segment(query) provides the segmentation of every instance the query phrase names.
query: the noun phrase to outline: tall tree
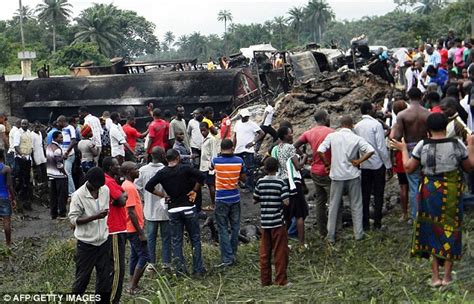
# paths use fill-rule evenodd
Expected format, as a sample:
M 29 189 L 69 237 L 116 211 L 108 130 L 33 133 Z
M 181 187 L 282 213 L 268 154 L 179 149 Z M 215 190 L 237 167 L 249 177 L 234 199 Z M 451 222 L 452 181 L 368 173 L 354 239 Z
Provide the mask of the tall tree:
M 66 0 L 43 0 L 43 3 L 39 3 L 35 11 L 39 13 L 38 16 L 39 20 L 52 27 L 53 43 L 53 52 L 56 52 L 56 30 L 57 26 L 65 23 L 70 18 L 72 13 L 71 9 L 72 5 Z
M 168 49 L 170 48 L 172 44 L 175 40 L 175 36 L 172 31 L 167 31 L 164 36 L 164 41 L 166 44 Z
M 305 16 L 303 8 L 299 7 L 292 7 L 288 12 L 289 16 L 287 20 L 291 23 L 290 24 L 291 28 L 293 29 L 297 36 L 297 40 L 298 46 L 300 43 L 300 37 L 303 25 L 304 17 Z
M 220 10 L 218 14 L 217 20 L 219 21 L 223 21 L 224 23 L 225 28 L 224 35 L 227 33 L 227 22 L 232 22 L 233 18 L 233 17 L 230 11 L 226 10 Z
M 313 35 L 314 42 L 321 42 L 322 37 L 322 33 L 326 24 L 330 21 L 336 17 L 332 9 L 329 5 L 325 0 L 311 0 L 305 8 L 305 13 L 307 22 L 310 29 Z M 316 39 L 316 33 L 318 33 L 319 40 Z
M 277 28 L 279 39 L 279 49 L 282 50 L 283 48 L 283 43 L 282 41 L 285 29 L 286 23 L 286 21 L 284 17 L 282 16 L 278 16 L 274 18 L 274 23 Z
M 418 2 L 419 5 L 414 8 L 413 11 L 416 13 L 422 14 L 426 15 L 437 9 L 441 8 L 442 5 L 442 1 L 438 0 L 422 0 Z
M 119 39 L 119 34 L 117 30 L 117 24 L 114 19 L 114 16 L 111 15 L 104 6 L 99 6 L 94 9 L 87 9 L 81 13 L 80 17 L 76 19 L 77 23 L 77 30 L 73 44 L 84 42 L 90 42 L 96 45 L 101 53 L 109 57 L 114 55 L 114 50 L 118 43 Z

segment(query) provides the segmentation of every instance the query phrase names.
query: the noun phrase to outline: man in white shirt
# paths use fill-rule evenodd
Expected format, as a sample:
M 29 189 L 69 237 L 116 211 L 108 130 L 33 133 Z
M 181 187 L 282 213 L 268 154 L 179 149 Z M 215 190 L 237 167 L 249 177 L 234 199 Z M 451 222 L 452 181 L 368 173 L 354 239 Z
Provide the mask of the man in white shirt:
M 19 197 L 22 209 L 27 210 L 32 210 L 31 203 L 30 189 L 31 187 L 30 181 L 31 161 L 31 157 L 33 150 L 33 142 L 30 130 L 28 129 L 29 123 L 27 119 L 21 119 L 21 128 L 15 132 L 12 146 L 14 147 L 15 155 L 15 189 L 19 195 Z
M 467 126 L 470 130 L 473 130 L 473 118 L 472 114 L 471 107 L 469 104 L 469 94 L 467 93 L 464 97 L 460 102 L 461 105 L 465 110 L 468 113 Z M 463 84 L 463 91 L 465 92 L 470 92 L 473 86 L 471 81 L 465 81 Z
M 41 131 L 41 124 L 39 121 L 35 121 L 33 133 L 32 131 L 31 133 L 33 141 L 33 157 L 34 167 L 38 180 L 35 182 L 42 183 L 46 182 L 47 175 L 46 164 L 47 160 L 45 154 L 43 142 L 43 137 Z
M 125 156 L 125 147 L 135 156 L 135 152 L 131 148 L 127 142 L 125 137 L 119 126 L 120 118 L 120 114 L 117 112 L 112 112 L 109 118 L 113 121 L 109 131 L 110 132 L 111 152 L 111 156 L 116 158 L 118 160 L 119 164 L 123 163 Z
M 330 173 L 331 183 L 328 219 L 328 231 L 327 240 L 331 243 L 335 243 L 336 237 L 336 227 L 337 217 L 344 190 L 348 189 L 348 194 L 350 201 L 354 234 L 357 241 L 363 238 L 363 224 L 362 226 L 363 211 L 361 191 L 361 183 L 359 166 L 374 154 L 374 150 L 366 140 L 352 132 L 353 122 L 351 116 L 343 116 L 341 119 L 341 128 L 336 132 L 329 134 L 321 144 L 317 151 L 326 168 Z M 331 148 L 331 161 L 329 162 L 324 153 Z M 362 157 L 357 158 L 359 152 Z
M 103 133 L 103 129 L 100 122 L 99 118 L 90 114 L 90 113 L 87 107 L 81 107 L 79 110 L 79 115 L 84 121 L 84 125 L 88 125 L 91 127 L 92 133 L 92 138 L 91 138 L 93 142 L 98 149 L 98 153 L 96 157 L 94 157 L 94 160 L 97 166 L 101 152 L 102 148 L 102 143 L 101 138 Z
M 20 129 L 21 125 L 21 120 L 17 120 L 11 128 L 8 134 L 8 139 L 9 147 L 8 152 L 6 158 L 7 163 L 13 170 L 14 173 L 15 171 L 15 150 L 13 144 L 16 132 Z
M 362 119 L 354 128 L 355 133 L 366 140 L 372 147 L 375 151 L 373 155 L 361 165 L 361 181 L 362 191 L 363 213 L 363 226 L 364 230 L 370 230 L 369 215 L 370 198 L 372 193 L 374 194 L 374 229 L 381 229 L 382 211 L 384 198 L 385 178 L 385 172 L 391 176 L 391 162 L 385 138 L 385 133 L 381 123 L 375 118 L 376 110 L 374 104 L 368 101 L 361 103 L 361 108 Z
M 257 124 L 250 120 L 250 112 L 246 109 L 242 109 L 240 112 L 241 120 L 237 121 L 234 128 L 234 136 L 233 141 L 235 148 L 235 155 L 241 157 L 244 161 L 247 171 L 246 190 L 253 192 L 254 188 L 254 176 L 253 176 L 255 164 L 254 156 L 255 152 L 254 147 L 257 142 L 262 139 L 265 134 Z
M 261 140 L 259 140 L 255 146 L 255 151 L 257 154 L 263 141 L 266 135 L 269 134 L 272 136 L 273 142 L 277 141 L 277 139 L 278 139 L 276 130 L 272 127 L 272 123 L 274 115 L 274 108 L 271 103 L 267 103 L 269 104 L 265 107 L 263 121 L 260 127 L 264 134 Z
M 170 270 L 171 266 L 171 232 L 169 226 L 169 220 L 167 206 L 165 202 L 165 198 L 157 196 L 145 190 L 146 183 L 159 171 L 165 167 L 163 163 L 165 159 L 165 153 L 162 147 L 156 146 L 152 148 L 151 154 L 152 162 L 144 166 L 139 169 L 139 176 L 134 182 L 138 190 L 143 196 L 143 210 L 146 223 L 146 229 L 149 254 L 149 265 L 147 271 L 154 270 L 156 263 L 156 242 L 158 229 L 160 230 L 161 246 L 161 261 L 163 270 Z M 159 184 L 154 188 L 158 191 L 164 192 L 163 187 Z
M 393 55 L 397 60 L 397 65 L 399 69 L 399 83 L 404 86 L 405 84 L 405 76 L 406 68 L 405 63 L 408 52 L 408 51 L 402 44 L 402 47 L 396 51 Z
M 200 130 L 200 124 L 203 119 L 203 108 L 199 108 L 193 111 L 193 118 L 188 122 L 187 131 L 190 141 L 190 145 L 192 154 L 197 155 L 194 159 L 194 164 L 195 168 L 199 168 L 200 159 L 201 153 L 201 149 L 203 141 L 203 137 Z
M 75 153 L 74 148 L 77 143 L 76 134 L 76 130 L 73 126 L 69 124 L 65 116 L 61 114 L 57 119 L 58 126 L 61 130 L 63 137 L 63 142 L 61 147 L 63 151 L 64 155 L 64 164 L 65 170 L 68 176 L 68 193 L 70 197 L 75 191 L 75 186 L 73 177 L 72 172 L 73 165 L 75 160 Z

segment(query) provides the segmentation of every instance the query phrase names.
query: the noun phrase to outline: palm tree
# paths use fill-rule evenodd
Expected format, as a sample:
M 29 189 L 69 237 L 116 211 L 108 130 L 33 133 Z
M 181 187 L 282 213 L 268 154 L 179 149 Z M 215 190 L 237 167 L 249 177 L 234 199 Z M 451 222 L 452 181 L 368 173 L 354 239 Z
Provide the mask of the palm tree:
M 187 45 L 188 41 L 188 36 L 186 35 L 181 35 L 183 36 L 179 36 L 177 40 L 175 41 L 174 46 L 177 46 L 179 48 L 183 48 Z
M 278 28 L 279 36 L 279 49 L 282 50 L 283 48 L 282 38 L 284 30 L 285 24 L 286 26 L 286 21 L 284 17 L 283 16 L 279 16 L 274 18 L 274 23 L 277 28 Z
M 287 13 L 291 16 L 289 17 L 288 17 L 287 21 L 290 22 L 290 26 L 293 28 L 297 35 L 297 41 L 299 46 L 300 42 L 300 37 L 303 24 L 304 16 L 304 12 L 303 8 L 299 7 L 292 7 Z
M 113 17 L 104 7 L 99 7 L 96 9 L 85 10 L 77 20 L 77 30 L 73 44 L 81 42 L 91 42 L 96 44 L 102 54 L 110 57 L 114 54 L 114 49 L 119 42 L 118 40 L 119 34 L 116 29 L 117 28 Z
M 220 11 L 219 11 L 217 19 L 219 21 L 224 21 L 225 30 L 224 32 L 224 36 L 227 32 L 227 24 L 228 20 L 230 23 L 233 19 L 231 12 L 226 10 L 222 10 Z
M 21 9 L 23 21 L 26 21 L 34 19 L 35 17 L 33 9 L 32 9 L 27 5 L 23 6 L 22 7 L 22 11 Z M 13 17 L 14 20 L 18 20 L 19 22 L 20 16 L 20 9 L 17 9 L 14 14 Z
M 71 16 L 72 12 L 70 8 L 72 5 L 66 0 L 43 0 L 43 3 L 39 3 L 35 11 L 39 13 L 38 15 L 38 19 L 43 22 L 44 22 L 52 27 L 53 35 L 53 52 L 57 51 L 56 50 L 56 27 L 62 23 L 65 23 Z
M 324 0 L 312 0 L 306 5 L 305 11 L 306 19 L 313 34 L 313 38 L 315 42 L 317 42 L 316 35 L 316 29 L 318 29 L 318 37 L 320 42 L 322 38 L 322 33 L 323 29 L 327 23 L 335 17 L 335 15 L 328 3 Z
M 419 5 L 414 8 L 413 11 L 417 13 L 426 15 L 430 14 L 433 11 L 437 9 L 441 8 L 442 4 L 443 4 L 441 0 L 421 0 L 417 2 L 419 2 Z
M 164 42 L 166 43 L 168 50 L 172 44 L 175 40 L 175 36 L 174 35 L 171 31 L 167 31 L 164 36 Z

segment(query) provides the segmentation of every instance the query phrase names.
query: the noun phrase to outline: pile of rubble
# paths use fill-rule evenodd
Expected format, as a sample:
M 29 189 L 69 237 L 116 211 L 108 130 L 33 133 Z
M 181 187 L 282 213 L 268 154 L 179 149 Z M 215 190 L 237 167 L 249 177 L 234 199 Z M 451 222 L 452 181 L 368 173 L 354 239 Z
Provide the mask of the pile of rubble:
M 370 101 L 381 105 L 385 97 L 391 90 L 389 84 L 378 76 L 371 73 L 362 71 L 358 73 L 348 71 L 341 73 L 336 72 L 330 73 L 322 73 L 319 78 L 295 86 L 290 93 L 279 97 L 275 102 L 276 106 L 275 124 L 273 125 L 277 128 L 281 121 L 290 121 L 293 125 L 295 137 L 310 129 L 314 122 L 313 116 L 318 110 L 323 109 L 327 110 L 331 115 L 331 124 L 334 128 L 339 126 L 339 116 L 347 114 L 354 115 L 356 122 L 360 116 L 359 105 L 364 101 Z

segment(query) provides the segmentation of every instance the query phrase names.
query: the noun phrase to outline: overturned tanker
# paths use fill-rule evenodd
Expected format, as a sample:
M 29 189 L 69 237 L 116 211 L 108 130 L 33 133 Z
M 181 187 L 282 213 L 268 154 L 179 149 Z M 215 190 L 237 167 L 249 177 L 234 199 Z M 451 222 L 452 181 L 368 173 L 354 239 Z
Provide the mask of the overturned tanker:
M 226 70 L 201 71 L 203 70 L 165 72 L 165 71 L 136 74 L 110 75 L 82 77 L 60 77 L 35 79 L 28 84 L 26 92 L 26 102 L 23 108 L 28 119 L 46 122 L 60 115 L 72 115 L 77 114 L 78 108 L 86 105 L 92 113 L 100 116 L 103 111 L 118 111 L 124 116 L 133 115 L 138 118 L 149 118 L 145 105 L 152 103 L 163 110 L 167 109 L 174 110 L 175 106 L 179 104 L 183 105 L 188 114 L 197 107 L 212 106 L 215 111 L 230 110 L 240 105 L 258 98 L 258 88 L 249 69 L 230 69 Z

